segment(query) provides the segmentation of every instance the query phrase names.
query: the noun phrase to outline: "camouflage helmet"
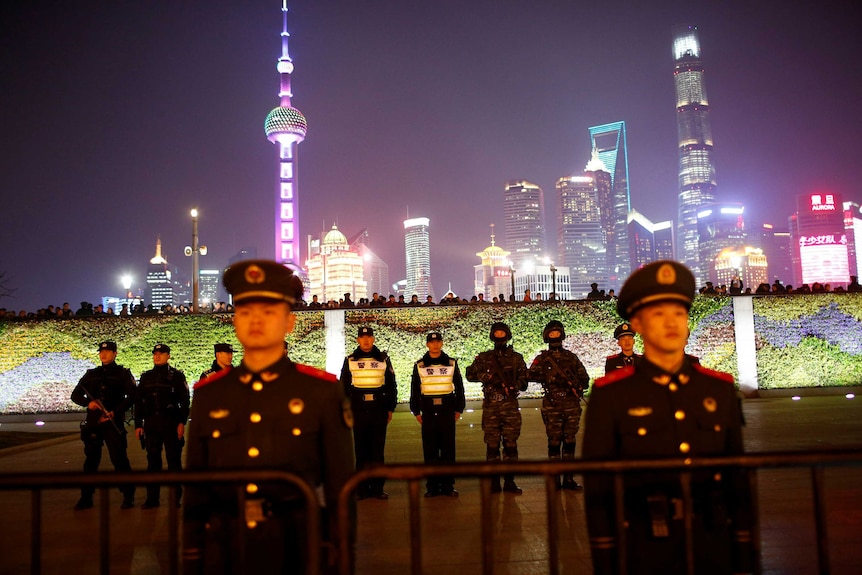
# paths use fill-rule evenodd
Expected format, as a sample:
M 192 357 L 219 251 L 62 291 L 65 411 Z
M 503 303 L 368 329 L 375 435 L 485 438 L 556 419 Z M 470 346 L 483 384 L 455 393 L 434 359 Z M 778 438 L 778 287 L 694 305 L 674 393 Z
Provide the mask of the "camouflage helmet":
M 561 321 L 556 320 L 552 320 L 547 323 L 544 329 L 542 335 L 544 343 L 549 343 L 552 341 L 560 341 L 565 338 L 565 329 Z M 549 336 L 550 333 L 555 330 L 560 332 L 559 338 L 555 338 L 552 340 Z
M 506 323 L 502 322 L 496 322 L 492 324 L 490 330 L 489 337 L 491 341 L 498 342 L 506 342 L 510 340 L 512 336 L 510 328 Z M 500 340 L 496 339 L 494 335 L 495 331 L 504 331 L 506 335 L 504 339 Z

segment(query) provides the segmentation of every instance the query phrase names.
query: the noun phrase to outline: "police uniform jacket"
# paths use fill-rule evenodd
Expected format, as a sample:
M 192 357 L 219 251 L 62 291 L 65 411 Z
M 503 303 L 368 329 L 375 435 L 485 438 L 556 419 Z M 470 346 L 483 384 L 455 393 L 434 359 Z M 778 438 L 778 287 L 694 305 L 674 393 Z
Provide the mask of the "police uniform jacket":
M 527 367 L 522 355 L 514 350 L 512 346 L 506 346 L 505 348 L 489 350 L 478 354 L 471 365 L 467 367 L 466 374 L 468 381 L 481 381 L 486 399 L 490 396 L 496 397 L 502 395 L 509 399 L 517 397 L 518 391 L 526 391 L 528 382 L 527 373 Z
M 680 458 L 703 456 L 735 456 L 743 453 L 741 406 L 731 375 L 709 370 L 686 359 L 680 373 L 669 374 L 643 357 L 635 366 L 617 370 L 595 382 L 586 414 L 583 456 L 585 460 Z M 704 470 L 692 474 L 693 513 L 707 522 L 730 524 L 735 540 L 733 558 L 738 572 L 750 571 L 750 505 L 746 475 L 742 472 L 719 472 Z M 613 478 L 605 474 L 587 474 L 585 478 L 585 504 L 594 564 L 597 573 L 612 573 L 617 559 Z M 672 501 L 682 498 L 678 472 L 643 472 L 625 476 L 625 513 L 627 524 L 649 525 L 653 518 L 648 499 L 657 497 Z M 648 559 L 650 550 L 634 550 L 643 557 L 635 557 L 629 548 L 629 567 Z M 694 538 L 697 547 L 698 535 L 695 531 Z
M 87 370 L 71 394 L 71 400 L 78 405 L 86 407 L 92 399 L 101 401 L 106 410 L 114 413 L 114 421 L 122 429 L 124 424 L 125 412 L 133 405 L 135 397 L 135 380 L 130 370 L 114 362 L 100 366 Z
M 213 360 L 213 362 L 210 368 L 201 373 L 199 380 L 203 380 L 207 378 L 212 375 L 221 371 L 226 368 L 223 368 L 219 365 L 217 360 Z
M 354 410 L 363 410 L 384 409 L 389 412 L 395 411 L 397 403 L 397 389 L 395 372 L 387 353 L 374 346 L 369 352 L 363 352 L 358 346 L 345 360 L 341 372 L 341 381 L 343 385 L 344 394 L 351 400 Z M 350 362 L 361 362 L 365 360 L 378 364 L 384 371 L 384 382 L 378 387 L 366 388 L 355 385 L 353 374 L 350 369 Z
M 184 373 L 168 364 L 156 367 L 143 373 L 138 386 L 135 403 L 135 428 L 141 428 L 146 420 L 157 417 L 164 418 L 178 425 L 187 423 L 189 413 L 190 393 Z
M 452 413 L 463 413 L 466 406 L 465 395 L 462 377 L 456 360 L 449 357 L 445 352 L 441 352 L 439 357 L 433 358 L 426 352 L 420 360 L 414 364 L 411 383 L 410 411 L 415 415 L 427 413 L 437 413 L 445 411 Z M 436 369 L 435 375 L 442 376 L 444 380 L 451 378 L 452 390 L 444 393 L 438 393 L 433 390 L 426 389 L 427 393 L 423 393 L 420 371 L 426 368 Z
M 547 394 L 564 396 L 570 394 L 581 395 L 589 384 L 589 376 L 583 364 L 576 354 L 561 347 L 545 349 L 535 358 L 529 369 L 529 380 L 538 382 L 542 384 Z
M 624 368 L 628 366 L 633 366 L 642 356 L 634 353 L 628 357 L 621 353 L 617 353 L 606 358 L 605 367 L 605 375 L 608 375 L 618 369 Z

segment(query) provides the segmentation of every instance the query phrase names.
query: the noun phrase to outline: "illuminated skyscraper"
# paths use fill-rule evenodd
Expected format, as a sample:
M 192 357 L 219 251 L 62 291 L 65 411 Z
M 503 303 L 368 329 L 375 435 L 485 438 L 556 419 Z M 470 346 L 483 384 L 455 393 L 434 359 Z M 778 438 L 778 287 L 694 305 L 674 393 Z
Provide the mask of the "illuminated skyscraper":
M 424 217 L 408 219 L 403 222 L 405 234 L 406 272 L 406 283 L 404 291 L 405 298 L 409 300 L 414 294 L 418 296 L 419 300 L 424 302 L 428 295 L 434 296 L 430 275 L 430 247 L 429 230 L 430 220 Z
M 718 285 L 721 280 L 718 278 L 715 265 L 717 256 L 727 248 L 733 248 L 732 252 L 725 252 L 737 254 L 747 241 L 744 219 L 744 205 L 737 203 L 714 203 L 705 206 L 697 213 L 699 260 L 704 281 L 710 281 Z
M 541 262 L 546 255 L 543 192 L 539 185 L 526 181 L 510 181 L 505 184 L 504 199 L 504 223 L 506 247 L 511 253 L 510 257 L 516 269 L 527 262 Z
M 706 204 L 714 202 L 716 190 L 715 170 L 712 159 L 713 141 L 709 115 L 709 106 L 704 79 L 704 68 L 700 55 L 700 46 L 697 28 L 691 25 L 678 25 L 673 28 L 673 50 L 678 132 L 679 160 L 679 191 L 677 233 L 677 247 L 679 260 L 691 269 L 699 283 L 705 282 L 705 274 L 700 267 L 697 222 L 697 213 Z
M 319 244 L 319 249 L 317 253 L 309 256 L 307 261 L 308 271 L 309 290 L 312 296 L 317 295 L 321 302 L 339 301 L 345 293 L 349 293 L 353 301 L 357 302 L 361 298 L 367 297 L 367 285 L 364 279 L 363 259 L 357 250 L 351 249 L 347 239 L 334 223 L 332 228 L 323 236 Z
M 509 261 L 508 257 L 511 253 L 495 244 L 494 224 L 491 224 L 491 245 L 476 254 L 481 260 L 481 264 L 474 266 L 474 295 L 482 293 L 487 301 L 491 301 L 493 297 L 503 294 L 507 298 L 512 293 Z
M 154 257 L 150 259 L 146 277 L 147 287 L 145 304 L 152 305 L 157 311 L 168 305 L 176 305 L 175 291 L 177 287 L 176 282 L 176 271 L 162 255 L 161 239 L 157 237 L 156 250 Z
M 839 285 L 846 285 L 849 281 L 850 269 L 843 206 L 840 195 L 836 193 L 816 193 L 797 196 L 797 212 L 790 219 L 790 232 L 794 251 L 793 256 L 797 282 L 811 285 L 815 282 L 831 284 L 833 288 Z
M 269 113 L 265 121 L 265 132 L 268 139 L 278 146 L 278 172 L 275 199 L 275 259 L 283 263 L 292 265 L 295 269 L 302 269 L 304 263 L 300 258 L 300 246 L 298 224 L 298 199 L 296 155 L 298 144 L 304 140 L 307 129 L 307 121 L 300 111 L 291 105 L 291 93 L 290 76 L 294 67 L 288 52 L 287 7 L 287 0 L 282 0 L 283 29 L 281 34 L 282 54 L 277 63 L 277 69 L 280 75 L 280 105 Z
M 590 290 L 590 283 L 597 282 L 602 289 L 607 289 L 607 279 L 606 256 L 597 196 L 594 178 L 587 176 L 572 176 L 559 179 L 556 184 L 559 207 L 558 240 L 558 263 L 569 268 L 571 297 L 578 299 L 584 298 Z
M 586 169 L 589 174 L 598 170 L 594 167 L 603 163 L 606 172 L 610 174 L 611 195 L 610 200 L 610 212 L 608 216 L 602 215 L 607 238 L 606 249 L 609 288 L 618 290 L 622 282 L 631 272 L 627 224 L 628 214 L 630 210 L 630 194 L 628 180 L 627 146 L 625 122 L 621 121 L 589 128 L 592 148 L 596 151 Z M 607 200 L 602 200 L 602 180 L 594 175 L 600 202 L 604 204 Z M 601 161 L 598 165 L 595 160 L 595 155 Z

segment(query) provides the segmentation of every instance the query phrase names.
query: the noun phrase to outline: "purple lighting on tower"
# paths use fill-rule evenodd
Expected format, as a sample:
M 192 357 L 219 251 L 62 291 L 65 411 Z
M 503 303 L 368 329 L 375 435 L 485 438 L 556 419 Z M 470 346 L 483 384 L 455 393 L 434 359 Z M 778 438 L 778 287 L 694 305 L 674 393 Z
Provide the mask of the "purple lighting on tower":
M 282 53 L 277 64 L 277 69 L 280 75 L 280 105 L 272 110 L 267 116 L 265 122 L 265 131 L 267 138 L 278 146 L 278 166 L 275 213 L 275 259 L 285 264 L 290 264 L 296 269 L 303 269 L 299 251 L 297 181 L 297 164 L 296 159 L 297 145 L 304 140 L 307 129 L 307 121 L 300 111 L 291 105 L 291 93 L 290 76 L 294 67 L 288 51 L 287 0 L 282 0 L 283 29 L 281 34 L 282 42 Z

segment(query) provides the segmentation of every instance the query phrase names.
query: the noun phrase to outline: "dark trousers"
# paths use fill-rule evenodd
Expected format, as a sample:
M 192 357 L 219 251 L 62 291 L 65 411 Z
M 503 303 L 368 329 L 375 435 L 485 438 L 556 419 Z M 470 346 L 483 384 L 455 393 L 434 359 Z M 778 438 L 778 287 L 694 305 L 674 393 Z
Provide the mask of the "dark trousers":
M 94 473 L 98 471 L 102 455 L 102 444 L 106 445 L 112 465 L 117 472 L 130 472 L 131 468 L 127 453 L 126 433 L 121 423 L 117 424 L 121 432 L 117 430 L 111 422 L 106 421 L 93 428 L 87 428 L 83 435 L 85 459 L 83 469 L 85 473 Z M 125 497 L 133 497 L 135 492 L 135 485 L 121 486 L 121 491 Z M 81 490 L 82 496 L 92 498 L 96 488 L 84 486 Z
M 178 424 L 169 418 L 154 417 L 146 420 L 144 425 L 145 443 L 147 454 L 147 471 L 156 472 L 163 470 L 162 449 L 164 448 L 168 471 L 181 471 L 182 467 L 181 460 L 182 446 L 177 434 Z M 150 483 L 147 487 L 147 501 L 154 502 L 159 501 L 160 485 Z M 178 500 L 182 495 L 182 487 L 180 484 L 177 491 Z
M 421 437 L 422 437 L 424 462 L 429 465 L 440 464 L 450 464 L 455 463 L 456 458 L 455 419 L 454 411 L 441 410 L 440 412 L 423 412 L 422 416 Z M 431 492 L 448 492 L 454 488 L 454 477 L 450 476 L 428 477 L 426 484 L 427 490 Z
M 356 465 L 357 471 L 376 464 L 384 464 L 384 459 L 385 444 L 388 421 L 388 412 L 384 407 L 361 408 L 354 411 L 354 426 L 353 430 Z M 357 491 L 360 496 L 373 496 L 382 493 L 385 481 L 383 478 L 375 478 L 359 484 Z

